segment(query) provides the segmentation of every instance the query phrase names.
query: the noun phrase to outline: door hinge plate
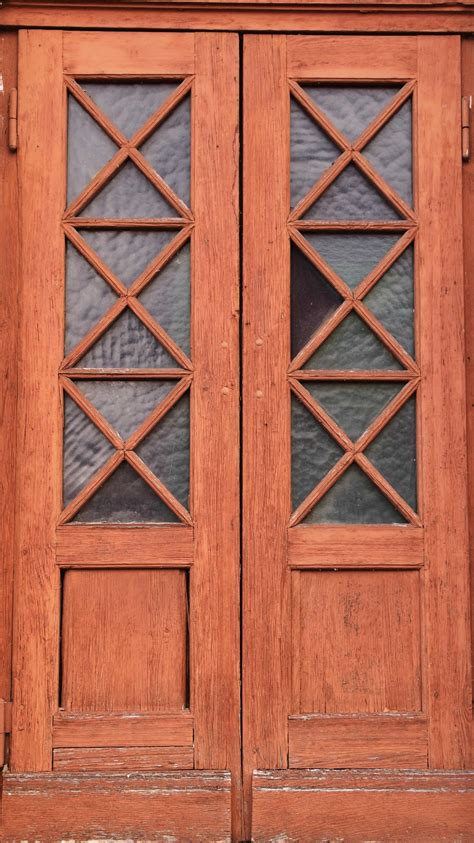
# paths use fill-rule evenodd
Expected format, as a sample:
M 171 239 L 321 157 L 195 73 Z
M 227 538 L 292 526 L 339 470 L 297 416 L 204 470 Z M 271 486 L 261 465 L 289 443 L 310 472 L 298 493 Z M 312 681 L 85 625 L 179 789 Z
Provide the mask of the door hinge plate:
M 0 770 L 6 762 L 6 735 L 11 732 L 11 720 L 12 704 L 10 701 L 0 700 Z
M 472 104 L 472 96 L 463 96 L 461 103 L 461 116 L 462 138 L 462 159 L 467 162 L 470 158 L 470 128 Z
M 8 146 L 11 152 L 15 152 L 17 149 L 18 141 L 17 124 L 18 102 L 18 92 L 16 88 L 14 88 L 10 91 L 8 105 Z

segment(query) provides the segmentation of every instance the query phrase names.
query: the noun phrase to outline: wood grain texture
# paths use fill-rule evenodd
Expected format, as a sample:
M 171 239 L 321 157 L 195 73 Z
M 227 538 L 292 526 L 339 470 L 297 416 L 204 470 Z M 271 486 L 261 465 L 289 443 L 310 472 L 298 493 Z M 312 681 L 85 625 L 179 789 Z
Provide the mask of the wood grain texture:
M 426 586 L 427 694 L 430 725 L 430 766 L 437 768 L 463 768 L 469 764 L 471 708 L 468 541 L 466 495 L 466 452 L 461 180 L 461 161 L 459 133 L 461 93 L 460 88 L 460 41 L 456 36 L 419 38 L 418 156 L 419 188 L 418 197 L 420 224 L 418 262 L 421 321 L 421 361 L 425 376 L 421 388 L 423 489 L 426 557 L 429 562 Z M 433 151 L 429 156 L 422 152 L 428 149 Z
M 239 149 L 238 124 L 238 39 L 236 35 L 196 34 L 196 77 L 193 92 L 193 156 L 192 205 L 196 220 L 193 238 L 193 273 L 192 320 L 194 380 L 191 402 L 191 471 L 192 509 L 195 526 L 194 564 L 190 577 L 191 629 L 191 704 L 195 717 L 195 766 L 201 769 L 231 769 L 233 778 L 233 809 L 235 836 L 240 836 L 240 714 L 240 574 L 239 459 L 239 242 L 238 183 Z
M 207 843 L 211 840 L 226 843 L 230 840 L 230 775 L 226 773 L 185 771 L 171 773 L 83 774 L 5 775 L 3 794 L 4 803 L 2 840 L 6 843 L 15 843 L 19 840 L 36 839 L 49 843 L 63 838 L 65 828 L 71 839 L 85 840 L 103 838 L 105 833 L 108 838 L 139 840 L 174 840 L 180 843 L 191 840 L 197 843 Z
M 294 571 L 291 578 L 298 581 L 294 596 L 292 617 L 293 635 L 298 640 L 294 657 L 299 686 L 299 703 L 293 698 L 294 713 L 336 713 L 402 711 L 419 711 L 421 707 L 421 663 L 420 584 L 418 571 L 378 571 L 341 570 L 337 571 Z
M 338 79 L 398 79 L 405 80 L 415 76 L 417 69 L 417 45 L 415 40 L 408 37 L 391 37 L 389 51 L 386 38 L 374 36 L 325 36 L 299 35 L 288 38 L 288 76 L 303 79 L 319 78 Z
M 3 89 L 0 95 L 0 170 L 2 174 L 2 203 L 0 209 L 0 270 L 3 281 L 0 288 L 0 461 L 2 468 L 2 481 L 0 487 L 0 521 L 1 525 L 0 556 L 0 697 L 8 701 L 11 697 L 13 581 L 15 550 L 15 479 L 17 390 L 18 304 L 17 280 L 19 272 L 19 250 L 18 229 L 19 225 L 17 156 L 8 150 L 8 113 L 9 91 L 17 85 L 17 35 L 13 32 L 3 32 L 0 39 L 0 69 L 3 79 Z
M 64 772 L 119 772 L 124 770 L 133 771 L 180 770 L 193 769 L 193 748 L 189 746 L 167 747 L 109 747 L 59 748 L 53 750 L 53 770 Z
M 79 76 L 108 75 L 161 76 L 186 75 L 194 72 L 194 50 L 195 36 L 191 34 L 180 34 L 179 38 L 171 32 L 153 33 L 139 32 L 124 34 L 118 39 L 115 33 L 75 32 L 64 32 L 64 72 Z
M 292 716 L 289 720 L 289 766 L 293 768 L 423 768 L 427 768 L 427 727 L 426 718 L 415 716 L 382 715 L 374 716 L 310 716 Z
M 137 713 L 123 712 L 110 713 L 106 712 L 82 713 L 61 711 L 53 716 L 53 747 L 101 747 L 142 746 L 146 747 L 159 746 L 193 746 L 193 718 L 187 711 L 176 714 Z
M 289 580 L 286 561 L 286 527 L 290 512 L 290 396 L 285 374 L 290 360 L 289 331 L 289 240 L 285 226 L 289 208 L 288 158 L 289 154 L 289 99 L 286 87 L 286 39 L 281 36 L 264 37 L 248 36 L 244 46 L 244 135 L 243 179 L 245 183 L 243 233 L 243 442 L 243 498 L 246 503 L 243 522 L 243 709 L 244 763 L 247 776 L 257 767 L 274 768 L 287 765 L 287 718 L 290 708 L 290 642 L 284 631 L 289 627 Z M 245 839 L 251 836 L 247 827 Z
M 51 716 L 57 697 L 59 594 L 59 574 L 54 557 L 55 524 L 60 510 L 60 451 L 61 435 L 57 373 L 62 355 L 61 343 L 63 316 L 62 284 L 64 267 L 63 238 L 59 224 L 64 204 L 65 191 L 63 157 L 65 134 L 65 113 L 62 80 L 62 34 L 58 32 L 25 32 L 20 33 L 19 78 L 21 93 L 19 100 L 19 129 L 22 139 L 19 148 L 21 227 L 29 235 L 22 239 L 18 416 L 17 523 L 18 551 L 15 575 L 15 627 L 13 672 L 14 696 L 11 766 L 13 770 L 41 771 L 51 769 Z M 38 225 L 38 219 L 49 219 L 48 226 Z M 55 125 L 55 141 L 51 144 L 51 127 Z
M 130 567 L 131 565 L 169 567 L 189 567 L 193 561 L 193 529 L 185 526 L 165 526 L 153 527 L 119 526 L 109 527 L 102 525 L 61 526 L 56 533 L 56 563 L 62 567 Z
M 424 561 L 423 548 L 423 531 L 417 528 L 379 525 L 367 526 L 351 526 L 349 544 L 347 540 L 347 529 L 342 525 L 308 525 L 288 529 L 288 562 L 291 567 L 298 568 L 338 567 L 349 568 L 353 567 L 402 568 L 421 567 Z
M 61 707 L 69 711 L 179 711 L 186 707 L 188 662 L 187 643 L 187 593 L 186 572 L 178 570 L 134 569 L 68 570 L 63 576 L 61 626 Z
M 394 771 L 306 771 L 260 771 L 254 775 L 253 804 L 254 840 L 258 843 L 268 843 L 276 839 L 289 843 L 326 843 L 329 839 L 349 843 L 364 843 L 368 840 L 384 843 L 411 843 L 415 840 L 433 843 L 468 843 L 472 840 L 474 783 L 474 774 L 412 772 L 398 774 Z

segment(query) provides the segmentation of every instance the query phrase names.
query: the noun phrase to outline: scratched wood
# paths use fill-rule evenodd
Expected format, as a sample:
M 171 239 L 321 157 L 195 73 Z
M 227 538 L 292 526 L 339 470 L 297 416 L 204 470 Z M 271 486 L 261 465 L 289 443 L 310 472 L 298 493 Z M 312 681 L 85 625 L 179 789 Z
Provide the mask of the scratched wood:
M 94 772 L 98 771 L 119 772 L 124 770 L 133 771 L 180 770 L 193 769 L 193 750 L 192 746 L 134 747 L 101 747 L 59 748 L 53 750 L 53 770 L 63 772 Z
M 155 746 L 193 746 L 193 717 L 187 712 L 172 714 L 161 714 L 142 712 L 137 713 L 125 712 L 91 712 L 87 713 L 61 711 L 53 716 L 53 747 Z

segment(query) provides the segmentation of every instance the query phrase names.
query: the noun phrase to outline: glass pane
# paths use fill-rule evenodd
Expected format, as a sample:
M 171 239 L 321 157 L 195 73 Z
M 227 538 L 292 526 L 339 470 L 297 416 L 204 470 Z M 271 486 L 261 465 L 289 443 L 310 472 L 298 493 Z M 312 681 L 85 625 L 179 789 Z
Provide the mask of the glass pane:
M 412 188 L 412 104 L 410 98 L 363 150 L 363 154 L 372 165 L 385 180 L 390 185 L 395 189 L 410 207 L 413 201 Z
M 375 440 L 368 446 L 365 452 L 374 465 L 409 504 L 415 511 L 417 506 L 416 465 L 416 399 L 413 395 L 403 406 L 393 418 L 382 430 Z
M 328 369 L 353 371 L 378 369 L 399 370 L 401 366 L 391 353 L 355 313 L 350 313 L 328 338 L 314 353 L 305 365 L 304 369 Z
M 353 85 L 349 86 L 335 85 L 304 85 L 305 92 L 310 95 L 317 105 L 327 116 L 334 126 L 340 130 L 353 143 L 361 133 L 388 104 L 399 90 L 401 86 L 390 86 L 386 87 Z
M 189 96 L 182 100 L 166 119 L 142 145 L 140 150 L 155 170 L 183 201 L 189 206 L 190 202 L 190 100 Z
M 110 287 L 67 239 L 66 244 L 66 262 L 65 353 L 68 354 L 111 307 L 116 302 L 117 297 Z
M 304 523 L 389 524 L 397 524 L 406 523 L 404 518 L 358 466 L 352 464 L 341 477 L 306 517 Z
M 153 317 L 166 331 L 188 356 L 190 352 L 190 247 L 188 241 L 147 286 L 139 297 L 140 302 L 144 305 Z
M 189 432 L 190 426 L 189 391 L 171 409 L 136 449 L 136 453 L 184 506 L 189 509 Z
M 343 451 L 340 447 L 321 425 L 296 397 L 292 395 L 291 401 L 292 411 L 291 443 L 292 455 L 292 493 L 293 509 L 298 506 L 324 477 L 342 455 Z
M 321 382 L 305 382 L 304 385 L 313 397 L 341 427 L 353 441 L 356 441 L 401 389 L 403 385 L 398 383 L 382 382 Z
M 310 208 L 303 217 L 305 219 L 333 221 L 331 220 L 375 220 L 388 221 L 400 218 L 395 210 L 369 182 L 353 164 L 349 164 L 314 204 Z
M 339 149 L 299 104 L 292 97 L 291 102 L 291 206 L 294 207 L 309 191 L 327 168 L 331 166 L 341 153 Z
M 107 219 L 126 218 L 130 219 L 149 218 L 162 218 L 177 217 L 178 213 L 152 184 L 129 159 L 119 171 L 79 215 L 85 218 L 103 218 Z
M 387 329 L 413 357 L 414 354 L 414 286 L 413 282 L 414 272 L 414 259 L 413 248 L 411 244 L 377 283 L 364 299 L 364 303 Z
M 109 422 L 123 439 L 127 439 L 164 399 L 175 385 L 177 381 L 167 380 L 91 380 L 87 379 L 75 383 L 78 388 Z
M 337 309 L 343 300 L 339 294 L 300 250 L 292 243 L 291 248 L 291 352 L 293 357 L 297 354 L 315 332 Z
M 176 89 L 177 81 L 158 81 L 148 82 L 140 81 L 132 82 L 118 81 L 112 82 L 82 81 L 81 86 L 104 114 L 106 114 L 117 127 L 127 138 L 131 138 L 136 132 Z
M 176 231 L 156 230 L 151 229 L 147 230 L 107 229 L 96 230 L 82 229 L 81 235 L 97 254 L 123 283 L 128 286 L 142 273 L 153 259 L 171 242 L 176 235 Z
M 385 255 L 395 244 L 399 240 L 400 234 L 373 232 L 360 232 L 356 233 L 346 232 L 323 232 L 313 233 L 307 232 L 305 236 L 309 243 L 348 285 L 353 290 L 374 269 Z
M 77 523 L 101 523 L 105 522 L 126 523 L 142 523 L 146 522 L 161 523 L 174 523 L 179 522 L 178 518 L 135 471 L 127 462 L 122 462 L 110 477 L 84 506 L 72 520 Z
M 117 146 L 104 131 L 76 100 L 73 96 L 68 95 L 68 154 L 67 177 L 67 203 L 70 204 L 81 192 L 113 156 L 117 151 Z
M 109 457 L 114 453 L 115 449 L 93 423 L 67 394 L 64 394 L 64 423 L 63 490 L 64 506 L 68 505 L 71 501 L 92 477 L 99 468 L 104 465 Z
M 77 365 L 81 368 L 99 369 L 104 368 L 176 368 L 176 362 L 137 317 L 127 308 L 90 350 L 84 356 Z

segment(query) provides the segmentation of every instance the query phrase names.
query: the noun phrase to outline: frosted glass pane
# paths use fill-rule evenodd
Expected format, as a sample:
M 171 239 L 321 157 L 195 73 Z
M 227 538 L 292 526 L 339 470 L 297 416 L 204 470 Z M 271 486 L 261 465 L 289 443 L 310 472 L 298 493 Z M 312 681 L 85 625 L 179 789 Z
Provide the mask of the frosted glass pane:
M 292 97 L 291 102 L 291 129 L 290 133 L 291 155 L 291 202 L 292 208 L 306 195 L 327 168 L 331 166 L 341 153 L 339 149 L 328 137 L 303 108 Z
M 100 467 L 104 465 L 115 450 L 109 442 L 93 423 L 67 394 L 64 394 L 64 432 L 63 455 L 63 493 L 64 505 L 67 506 L 92 477 Z
M 293 357 L 300 351 L 313 334 L 337 309 L 343 300 L 339 294 L 314 265 L 293 243 L 291 249 L 291 352 Z
M 393 187 L 409 206 L 413 204 L 412 185 L 412 104 L 410 98 L 377 134 L 362 151 L 364 155 L 374 168 L 385 180 L 389 185 Z
M 137 317 L 127 308 L 77 364 L 81 368 L 99 369 L 104 368 L 177 368 L 176 362 Z
M 104 114 L 106 114 L 117 127 L 127 138 L 131 138 L 136 132 L 140 128 L 177 88 L 177 81 L 155 81 L 151 82 L 141 81 L 116 81 L 112 82 L 82 81 L 81 86 Z
M 170 410 L 136 449 L 137 454 L 182 504 L 187 508 L 189 507 L 189 446 L 190 440 L 189 391 Z
M 109 478 L 77 514 L 73 520 L 77 523 L 176 523 L 180 520 L 155 493 L 151 488 L 135 471 L 128 463 L 122 462 Z
M 292 412 L 291 440 L 292 458 L 292 493 L 293 509 L 298 506 L 324 477 L 342 455 L 343 451 L 330 435 L 296 397 L 292 396 L 291 402 Z
M 182 100 L 165 120 L 144 143 L 139 149 L 155 170 L 183 201 L 189 206 L 190 202 L 190 180 L 191 140 L 190 100 L 189 96 Z
M 329 119 L 331 123 L 343 133 L 353 143 L 361 133 L 390 102 L 401 87 L 399 86 L 378 87 L 380 86 L 304 85 L 304 89 Z
M 78 388 L 101 413 L 123 439 L 128 438 L 164 399 L 176 384 L 174 380 L 96 380 L 88 379 L 75 382 Z
M 404 518 L 393 506 L 385 496 L 372 482 L 358 466 L 352 464 L 304 519 L 304 523 L 379 524 L 397 524 L 406 523 Z
M 307 232 L 305 236 L 309 243 L 342 279 L 353 289 L 374 269 L 385 255 L 395 244 L 400 238 L 399 234 L 375 232 Z
M 118 298 L 111 288 L 67 239 L 66 244 L 66 273 L 65 296 L 65 353 L 68 354 L 84 337 L 88 332 L 113 305 Z
M 401 389 L 404 384 L 385 382 L 366 382 L 362 381 L 350 382 L 336 381 L 332 382 L 316 381 L 303 384 L 313 397 L 341 427 L 353 441 L 356 441 Z
M 140 301 L 147 309 L 156 321 L 160 324 L 183 351 L 188 355 L 190 354 L 190 247 L 188 241 L 147 286 L 139 297 Z
M 416 399 L 413 395 L 382 430 L 375 440 L 368 446 L 365 452 L 374 465 L 409 504 L 415 511 L 417 506 L 416 459 Z
M 117 146 L 72 95 L 68 95 L 68 134 L 67 199 L 68 205 L 75 199 L 117 151 Z
M 363 300 L 365 304 L 388 330 L 413 357 L 414 353 L 414 258 L 413 247 L 411 244 L 377 283 Z
M 398 214 L 377 190 L 353 164 L 349 164 L 304 215 L 304 219 L 332 221 L 341 220 L 373 220 L 388 221 L 398 219 Z
M 389 351 L 375 335 L 355 313 L 350 313 L 328 338 L 314 353 L 305 365 L 304 369 L 343 370 L 350 371 L 379 369 L 398 370 L 402 367 Z
M 177 212 L 154 186 L 129 159 L 102 190 L 92 200 L 81 213 L 80 216 L 86 218 L 122 219 L 157 218 L 174 218 L 178 216 Z
M 176 235 L 176 231 L 158 230 L 151 229 L 145 230 L 109 229 L 94 230 L 82 229 L 80 234 L 109 268 L 126 286 L 130 286 L 137 277 L 146 269 L 149 264 L 173 239 Z

